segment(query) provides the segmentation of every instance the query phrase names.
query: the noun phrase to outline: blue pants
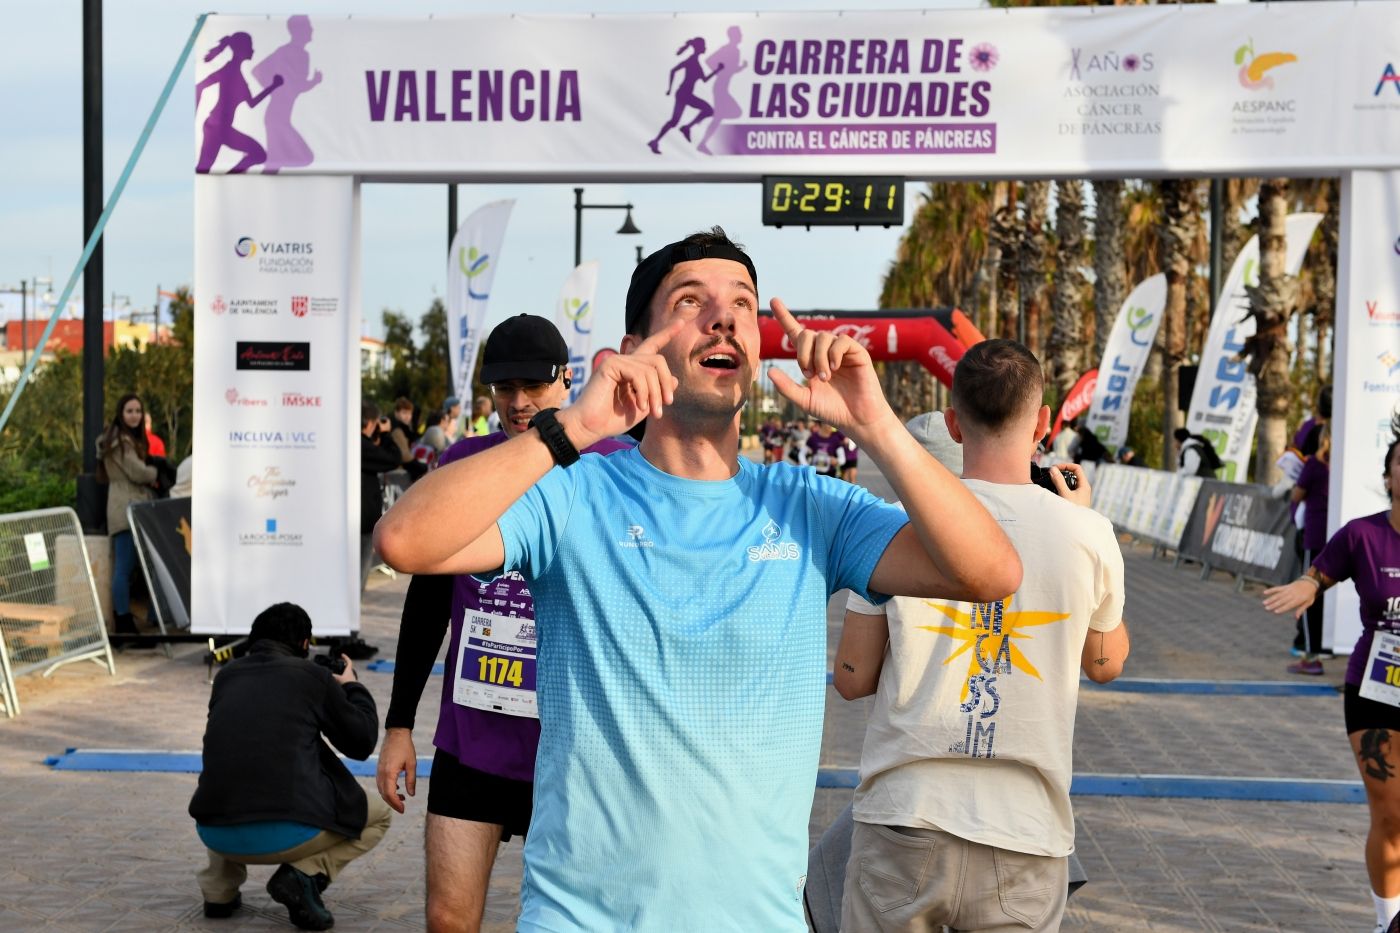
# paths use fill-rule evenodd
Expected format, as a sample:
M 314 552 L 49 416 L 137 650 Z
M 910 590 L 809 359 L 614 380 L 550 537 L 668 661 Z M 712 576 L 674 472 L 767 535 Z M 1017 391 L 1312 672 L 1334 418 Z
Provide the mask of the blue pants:
M 111 582 L 112 605 L 114 614 L 122 615 L 130 613 L 130 585 L 131 577 L 136 565 L 137 557 L 132 532 L 128 530 L 111 535 L 114 555 Z

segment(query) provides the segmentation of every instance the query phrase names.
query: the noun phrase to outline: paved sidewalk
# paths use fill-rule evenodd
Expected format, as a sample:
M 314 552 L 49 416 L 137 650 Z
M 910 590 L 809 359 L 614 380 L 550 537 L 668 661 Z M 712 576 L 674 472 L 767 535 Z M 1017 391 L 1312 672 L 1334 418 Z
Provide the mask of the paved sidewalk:
M 69 747 L 185 750 L 199 748 L 208 696 L 201 648 L 183 645 L 173 658 L 122 653 L 115 680 L 90 663 L 63 669 L 48 680 L 21 678 L 22 717 L 0 723 L 0 807 L 5 843 L 0 859 L 0 930 L 266 930 L 290 928 L 284 912 L 261 888 L 272 869 L 254 867 L 244 891 L 246 909 L 229 921 L 204 921 L 193 873 L 203 853 L 184 810 L 195 783 L 194 775 L 54 772 L 42 760 Z M 1092 881 L 1071 899 L 1064 929 L 1075 931 L 1368 931 L 1373 920 L 1361 856 L 1367 824 L 1363 805 L 1076 796 L 1079 855 Z M 1342 726 L 1340 697 L 1279 697 L 1134 694 L 1100 691 L 1090 685 L 1081 692 L 1075 755 L 1075 772 L 1356 779 Z M 1180 679 L 1284 680 L 1292 625 L 1261 611 L 1257 588 L 1238 595 L 1223 574 L 1201 583 L 1196 568 L 1180 568 L 1127 545 L 1128 615 L 1135 641 L 1127 676 Z M 422 819 L 427 787 L 422 787 L 377 850 L 350 867 L 326 895 L 339 931 L 422 929 Z M 848 704 L 830 691 L 822 755 L 823 767 L 856 767 L 869 700 Z M 392 658 L 405 580 L 376 575 L 364 600 L 364 635 Z M 522 848 L 514 842 L 503 848 L 488 907 L 488 931 L 512 930 Z M 851 798 L 850 790 L 817 790 L 811 825 L 814 840 Z M 414 731 L 420 755 L 430 754 L 441 679 L 432 679 Z M 385 709 L 392 677 L 361 669 L 361 678 Z M 1340 684 L 1343 661 L 1328 663 L 1327 683 Z M 834 601 L 830 617 L 831 646 L 838 632 L 840 608 Z M 879 477 L 862 466 L 862 479 L 880 492 Z

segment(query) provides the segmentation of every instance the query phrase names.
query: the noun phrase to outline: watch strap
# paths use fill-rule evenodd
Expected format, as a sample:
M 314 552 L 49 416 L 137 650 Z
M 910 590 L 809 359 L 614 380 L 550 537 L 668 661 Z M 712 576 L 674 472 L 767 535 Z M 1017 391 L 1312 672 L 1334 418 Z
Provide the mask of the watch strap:
M 578 461 L 580 457 L 579 451 L 569 439 L 563 427 L 556 418 L 557 408 L 549 408 L 539 412 L 530 420 L 530 427 L 535 428 L 557 464 L 563 467 L 567 467 Z

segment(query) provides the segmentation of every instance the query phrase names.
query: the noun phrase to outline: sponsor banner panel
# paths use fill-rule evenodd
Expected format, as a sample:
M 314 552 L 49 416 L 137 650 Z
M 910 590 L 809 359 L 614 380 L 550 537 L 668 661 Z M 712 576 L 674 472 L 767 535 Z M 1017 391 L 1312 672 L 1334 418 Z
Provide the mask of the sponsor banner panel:
M 492 285 L 498 266 L 505 230 L 514 201 L 503 200 L 489 203 L 476 210 L 462 223 L 453 239 L 449 252 L 447 274 L 447 307 L 451 371 L 456 397 L 469 401 L 473 396 L 471 382 L 483 336 L 484 324 Z
M 142 551 L 149 574 L 148 584 L 157 603 L 161 620 L 167 628 L 188 628 L 191 592 L 192 500 L 187 497 L 176 497 L 131 504 L 128 514 L 132 528 L 137 532 L 137 542 Z
M 1203 479 L 1180 539 L 1177 553 L 1211 567 L 1268 583 L 1279 584 L 1295 579 L 1301 570 L 1294 546 L 1294 538 L 1298 532 L 1291 519 L 1287 500 L 1271 497 L 1268 487 Z
M 1357 172 L 1343 176 L 1342 217 L 1350 219 L 1340 228 L 1338 292 L 1333 369 L 1335 375 L 1328 526 L 1329 536 L 1350 520 L 1389 508 L 1382 480 L 1384 455 L 1392 437 L 1390 420 L 1400 413 L 1400 221 L 1400 172 L 1386 172 Z M 1351 647 L 1360 634 L 1359 601 L 1353 584 L 1346 582 L 1328 590 L 1324 643 L 1340 650 Z M 1384 91 L 1400 106 L 1400 77 L 1389 77 Z
M 1249 300 L 1246 288 L 1258 285 L 1259 248 L 1258 237 L 1254 235 L 1240 251 L 1218 297 L 1200 363 L 1185 426 L 1209 440 L 1224 463 L 1219 477 L 1227 481 L 1243 481 L 1247 475 L 1257 421 L 1256 382 L 1240 355 L 1246 340 L 1255 334 L 1255 320 L 1248 316 Z M 1297 276 L 1312 235 L 1323 215 L 1316 213 L 1291 214 L 1286 221 L 1286 274 Z
M 462 180 L 741 179 L 796 172 L 975 177 L 1130 175 L 1176 171 L 1250 173 L 1400 165 L 1400 82 L 1395 81 L 1394 3 L 1298 4 L 922 11 L 734 14 L 490 15 L 409 19 L 210 16 L 197 41 L 195 162 L 199 173 L 359 174 L 373 179 L 457 177 Z
M 345 634 L 358 628 L 358 540 L 358 474 L 352 461 L 358 389 L 346 390 L 359 373 L 352 336 L 360 331 L 350 280 L 357 239 L 353 178 L 201 177 L 196 181 L 196 314 L 200 337 L 195 346 L 195 471 L 197 478 L 191 524 L 197 528 L 188 597 L 192 632 L 216 634 L 246 634 L 256 613 L 279 600 L 297 602 L 311 614 L 317 635 Z
M 572 270 L 562 288 L 557 302 L 555 322 L 569 347 L 569 362 L 572 384 L 568 394 L 570 404 L 577 399 L 591 373 L 592 363 L 592 335 L 595 317 L 594 313 L 596 290 L 600 265 L 597 261 L 587 261 Z
M 1111 329 L 1099 368 L 1100 377 L 1095 386 L 1086 424 L 1111 453 L 1115 453 L 1127 437 L 1134 392 L 1152 348 L 1165 306 L 1166 294 L 1165 276 L 1157 273 L 1138 284 L 1126 298 Z

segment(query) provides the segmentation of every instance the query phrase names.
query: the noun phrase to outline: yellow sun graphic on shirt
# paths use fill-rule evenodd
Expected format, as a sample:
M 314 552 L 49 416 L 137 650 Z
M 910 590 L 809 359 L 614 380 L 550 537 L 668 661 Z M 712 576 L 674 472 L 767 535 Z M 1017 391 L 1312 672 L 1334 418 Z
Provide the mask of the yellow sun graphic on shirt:
M 1016 644 L 1016 640 L 1035 637 L 1021 630 L 1054 623 L 1068 618 L 1070 614 L 1026 610 L 1008 611 L 1011 596 L 1000 602 L 972 604 L 971 612 L 961 611 L 958 607 L 965 604 L 948 604 L 927 600 L 928 605 L 947 617 L 954 624 L 947 626 L 918 626 L 925 630 L 948 636 L 961 643 L 942 664 L 949 665 L 961 655 L 969 653 L 968 681 L 983 671 L 983 659 L 993 666 L 1003 658 L 1016 668 L 1038 679 L 1043 680 L 1039 672 Z M 966 680 L 959 699 L 965 701 L 970 693 Z M 1000 615 L 1000 625 L 995 623 Z

